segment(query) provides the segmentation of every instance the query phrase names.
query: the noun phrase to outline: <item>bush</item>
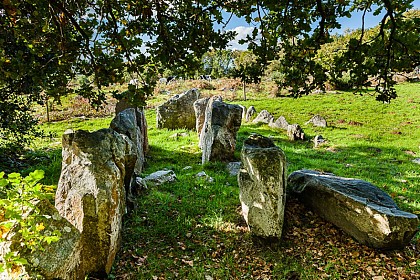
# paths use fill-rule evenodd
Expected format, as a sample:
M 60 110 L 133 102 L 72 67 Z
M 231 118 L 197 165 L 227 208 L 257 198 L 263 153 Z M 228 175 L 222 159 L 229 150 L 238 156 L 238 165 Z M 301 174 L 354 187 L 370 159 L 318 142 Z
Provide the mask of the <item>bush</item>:
M 52 199 L 53 195 L 51 190 L 39 183 L 44 177 L 44 171 L 40 170 L 36 170 L 23 179 L 19 173 L 11 173 L 4 179 L 5 172 L 0 172 L 0 242 L 7 242 L 12 228 L 16 228 L 21 246 L 31 251 L 38 250 L 42 250 L 44 244 L 58 241 L 60 234 L 57 230 L 52 232 L 45 228 L 45 220 L 52 218 L 41 215 L 37 205 L 38 202 L 45 199 Z M 26 264 L 27 260 L 19 256 L 18 252 L 12 251 L 0 257 L 0 272 L 21 265 Z

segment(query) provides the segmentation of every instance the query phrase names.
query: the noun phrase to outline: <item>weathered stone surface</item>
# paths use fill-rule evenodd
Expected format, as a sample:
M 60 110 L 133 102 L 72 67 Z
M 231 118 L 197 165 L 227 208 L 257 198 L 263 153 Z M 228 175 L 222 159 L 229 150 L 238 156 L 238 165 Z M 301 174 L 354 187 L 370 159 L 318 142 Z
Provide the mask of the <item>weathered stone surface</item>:
M 209 102 L 210 98 L 211 97 L 205 97 L 207 98 L 202 98 L 195 101 L 193 104 L 196 120 L 196 130 L 198 134 L 199 136 L 200 134 L 204 124 L 205 118 L 205 114 L 208 102 Z M 221 101 L 222 103 L 222 97 L 220 96 L 213 96 L 212 98 L 215 100 Z
M 251 121 L 252 117 L 256 114 L 256 110 L 254 106 L 250 106 L 247 110 L 245 119 L 247 123 L 248 122 Z
M 299 140 L 303 140 L 305 139 L 305 135 L 303 129 L 297 124 L 292 124 L 287 127 L 287 134 L 288 136 L 291 141 Z
M 143 145 L 143 149 L 142 149 L 145 154 L 147 153 L 149 148 L 148 145 L 147 123 L 145 115 L 144 110 L 143 108 L 136 107 L 130 104 L 127 100 L 128 99 L 122 99 L 117 102 L 115 110 L 115 114 L 117 117 L 119 113 L 125 110 L 130 108 L 134 108 L 136 112 L 136 122 L 141 132 L 141 140 Z
M 326 141 L 323 137 L 322 135 L 316 135 L 313 140 L 314 144 L 315 149 L 316 148 L 325 143 Z
M 46 199 L 35 204 L 39 211 L 39 216 L 44 215 L 51 217 L 50 219 L 46 219 L 42 222 L 45 227 L 45 232 L 58 230 L 61 235 L 58 241 L 43 245 L 44 250 L 38 250 L 32 251 L 26 247 L 22 247 L 20 239 L 21 237 L 19 224 L 15 226 L 7 233 L 7 240 L 0 243 L 0 259 L 6 254 L 11 251 L 18 252 L 20 256 L 28 261 L 28 264 L 23 265 L 20 270 L 15 272 L 7 271 L 0 273 L 0 279 L 84 279 L 85 273 L 80 267 L 81 258 L 80 251 L 80 233 L 76 228 L 60 215 L 53 205 Z M 36 276 L 41 275 L 42 277 Z
M 121 235 L 122 217 L 126 210 L 126 190 L 131 182 L 137 159 L 136 150 L 131 140 L 126 136 L 118 133 L 111 129 L 103 129 L 98 131 L 90 133 L 86 131 L 67 131 L 63 136 L 63 155 L 62 170 L 56 194 L 55 205 L 61 215 L 65 218 L 81 232 L 81 270 L 100 275 L 107 274 L 110 270 L 120 245 Z
M 240 106 L 242 110 L 242 120 L 244 121 L 246 118 L 247 108 L 245 106 L 238 104 L 239 108 Z
M 229 162 L 226 167 L 228 172 L 230 176 L 237 176 L 241 167 L 241 162 Z
M 156 186 L 161 185 L 165 183 L 172 182 L 176 180 L 176 174 L 171 170 L 161 170 L 153 173 L 144 178 L 143 180 L 147 185 L 152 186 Z
M 325 219 L 333 223 L 361 243 L 375 248 L 388 249 L 401 248 L 408 244 L 417 231 L 419 224 L 419 220 L 417 216 L 400 210 L 390 196 L 375 186 L 365 181 L 356 179 L 337 177 L 332 174 L 324 174 L 316 171 L 306 170 L 301 170 L 292 173 L 288 179 L 288 184 L 304 203 Z
M 210 161 L 228 161 L 233 159 L 236 143 L 236 135 L 241 125 L 241 121 L 242 109 L 237 105 L 227 104 L 212 98 L 208 103 L 206 111 L 205 123 L 200 135 L 200 147 L 202 150 L 202 163 Z
M 115 118 L 111 122 L 110 127 L 118 133 L 126 135 L 133 143 L 136 151 L 137 159 L 135 165 L 134 171 L 135 175 L 140 175 L 142 171 L 145 158 L 144 143 L 147 136 L 147 125 L 142 122 L 142 116 L 143 112 L 137 109 L 133 108 L 128 108 L 118 113 Z
M 262 110 L 258 115 L 252 122 L 255 123 L 264 123 L 268 124 L 274 121 L 274 117 L 266 110 Z
M 287 130 L 289 125 L 289 124 L 285 118 L 284 116 L 280 116 L 275 122 L 273 121 L 269 123 L 269 126 L 273 128 L 275 128 Z
M 323 117 L 319 115 L 314 115 L 309 121 L 304 124 L 306 125 L 311 123 L 315 126 L 320 127 L 327 127 L 327 122 L 324 117 Z
M 157 128 L 179 129 L 184 128 L 190 129 L 192 130 L 196 129 L 196 120 L 194 108 L 193 103 L 199 98 L 200 94 L 198 89 L 192 89 L 180 95 L 176 95 L 163 104 L 157 107 L 157 113 L 156 117 L 157 123 Z
M 283 151 L 279 148 L 270 139 L 254 133 L 245 142 L 241 154 L 241 158 L 243 166 L 238 176 L 238 180 L 240 191 L 240 199 L 242 206 L 242 213 L 250 229 L 252 234 L 263 237 L 272 238 L 270 237 L 281 238 L 282 230 L 284 219 L 284 211 L 286 196 L 286 160 Z

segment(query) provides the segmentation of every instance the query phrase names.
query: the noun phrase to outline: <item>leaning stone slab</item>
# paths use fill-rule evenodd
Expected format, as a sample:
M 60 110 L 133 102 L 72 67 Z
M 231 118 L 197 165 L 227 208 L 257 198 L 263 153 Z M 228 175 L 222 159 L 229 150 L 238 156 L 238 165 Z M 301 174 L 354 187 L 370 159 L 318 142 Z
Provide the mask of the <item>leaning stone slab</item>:
M 26 259 L 28 263 L 12 271 L 8 269 L 0 274 L 0 279 L 85 279 L 85 273 L 80 266 L 81 259 L 80 234 L 76 228 L 60 215 L 53 205 L 47 199 L 34 204 L 39 211 L 38 217 L 47 217 L 42 222 L 45 228 L 40 234 L 48 235 L 48 232 L 58 231 L 60 235 L 59 241 L 43 244 L 43 250 L 37 249 L 33 251 L 26 247 L 21 245 L 20 225 L 13 226 L 7 234 L 6 240 L 0 243 L 0 261 L 9 251 L 18 252 L 20 257 Z M 30 210 L 29 214 L 34 210 Z
M 243 166 L 238 175 L 238 180 L 240 191 L 240 199 L 242 207 L 242 213 L 249 227 L 252 234 L 266 238 L 280 238 L 282 234 L 282 230 L 284 219 L 284 212 L 286 196 L 286 160 L 283 151 L 274 144 L 272 140 L 261 135 L 253 134 L 245 141 L 241 154 L 241 158 Z
M 247 122 L 251 121 L 252 117 L 256 114 L 256 110 L 254 106 L 251 106 L 247 109 L 245 117 L 246 122 Z
M 161 185 L 165 183 L 172 182 L 176 180 L 176 174 L 171 170 L 161 170 L 153 173 L 144 178 L 143 181 L 149 186 L 157 186 Z
M 175 95 L 163 104 L 157 107 L 157 113 L 156 117 L 157 123 L 157 128 L 180 129 L 184 128 L 192 130 L 196 129 L 196 119 L 193 104 L 200 96 L 198 89 L 191 89 L 184 93 L 179 95 Z
M 363 180 L 339 177 L 310 170 L 301 170 L 291 173 L 288 179 L 288 184 L 301 199 L 306 204 L 322 217 L 331 222 L 353 237 L 359 242 L 370 247 L 382 249 L 390 249 L 401 248 L 408 244 L 418 230 L 419 223 L 419 219 L 416 215 L 400 210 L 390 196 L 375 186 Z
M 195 101 L 193 104 L 196 120 L 196 130 L 199 136 L 205 122 L 206 110 L 210 97 L 205 97 L 207 98 L 202 98 Z M 222 102 L 222 97 L 220 96 L 213 96 L 212 98 L 221 102 Z

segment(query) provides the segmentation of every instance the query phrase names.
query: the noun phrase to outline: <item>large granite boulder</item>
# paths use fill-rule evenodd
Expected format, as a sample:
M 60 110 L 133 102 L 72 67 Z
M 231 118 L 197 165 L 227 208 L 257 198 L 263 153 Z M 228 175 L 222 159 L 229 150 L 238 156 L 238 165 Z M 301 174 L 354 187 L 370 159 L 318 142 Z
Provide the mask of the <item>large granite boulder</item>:
M 332 174 L 326 174 L 315 171 L 307 170 L 300 170 L 292 173 L 288 178 L 288 184 L 304 203 L 311 208 L 322 217 L 331 222 L 361 243 L 374 248 L 387 249 L 401 248 L 408 244 L 418 230 L 419 223 L 419 219 L 416 215 L 400 210 L 390 196 L 375 186 L 365 181 L 356 179 L 337 177 Z
M 42 223 L 45 228 L 40 233 L 46 235 L 55 231 L 59 231 L 60 237 L 57 242 L 46 243 L 42 244 L 43 248 L 42 250 L 38 247 L 33 250 L 21 245 L 21 240 L 20 225 L 18 224 L 12 227 L 6 236 L 6 240 L 0 243 L 0 260 L 8 253 L 12 251 L 18 253 L 20 257 L 26 259 L 28 263 L 24 264 L 20 267 L 0 273 L 0 279 L 84 279 L 85 275 L 84 271 L 80 267 L 81 252 L 80 241 L 80 232 L 71 224 L 66 219 L 62 218 L 55 207 L 47 200 L 42 200 L 34 204 L 34 208 L 36 208 L 38 219 L 42 217 L 51 217 L 42 219 Z M 30 209 L 28 214 L 32 213 L 35 209 Z
M 262 237 L 269 238 L 280 238 L 282 234 L 282 230 L 284 219 L 284 211 L 286 196 L 286 160 L 284 152 L 274 144 L 271 139 L 253 133 L 245 142 L 241 154 L 241 158 L 243 167 L 238 176 L 238 180 L 240 191 L 240 199 L 242 207 L 242 213 L 249 227 L 252 234 Z
M 157 128 L 179 129 L 184 128 L 194 130 L 196 127 L 196 120 L 194 108 L 193 104 L 199 98 L 200 94 L 198 89 L 191 89 L 184 93 L 179 95 L 175 95 L 163 104 L 157 107 L 157 113 L 156 117 L 157 123 Z
M 262 110 L 252 122 L 255 123 L 264 123 L 268 124 L 274 121 L 274 117 L 266 110 Z
M 126 211 L 126 189 L 131 182 L 137 161 L 137 152 L 134 144 L 127 136 L 118 133 L 112 129 L 103 129 L 92 133 L 85 131 L 67 131 L 63 136 L 63 154 L 62 170 L 56 193 L 55 205 L 61 215 L 81 232 L 81 270 L 99 275 L 104 275 L 110 271 L 121 241 L 122 216 Z
M 206 110 L 205 122 L 200 135 L 200 146 L 202 150 L 202 163 L 210 161 L 230 161 L 234 158 L 234 154 L 236 143 L 236 136 L 241 124 L 242 108 L 237 105 L 229 104 L 220 101 L 215 98 L 211 98 L 208 103 Z

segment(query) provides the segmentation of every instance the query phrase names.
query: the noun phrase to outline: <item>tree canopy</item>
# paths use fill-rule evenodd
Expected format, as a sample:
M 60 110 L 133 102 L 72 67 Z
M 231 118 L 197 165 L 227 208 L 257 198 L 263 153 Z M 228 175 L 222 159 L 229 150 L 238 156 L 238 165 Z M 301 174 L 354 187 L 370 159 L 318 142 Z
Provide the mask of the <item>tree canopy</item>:
M 126 96 L 133 104 L 144 105 L 145 97 L 152 93 L 159 73 L 166 69 L 176 69 L 192 73 L 198 68 L 203 54 L 212 49 L 223 49 L 234 36 L 233 32 L 223 32 L 213 27 L 214 23 L 226 24 L 223 12 L 244 16 L 248 22 L 257 22 L 258 26 L 248 39 L 249 47 L 258 58 L 257 63 L 263 65 L 274 59 L 279 59 L 284 78 L 281 86 L 286 87 L 296 96 L 307 93 L 317 87 L 322 88 L 327 76 L 327 69 L 315 59 L 318 50 L 332 39 L 329 32 L 340 27 L 339 21 L 340 17 L 350 17 L 352 11 L 363 11 L 363 16 L 370 11 L 383 15 L 377 35 L 370 40 L 365 40 L 364 25 L 361 30 L 360 37 L 350 40 L 344 51 L 346 58 L 338 63 L 348 71 L 358 86 L 365 86 L 367 75 L 376 75 L 380 82 L 378 100 L 388 101 L 396 96 L 392 86 L 392 72 L 412 68 L 419 63 L 419 17 L 407 21 L 406 13 L 411 7 L 412 0 L 391 1 L 387 0 L 327 0 L 323 1 L 243 0 L 224 1 L 214 0 L 92 0 L 48 1 L 30 0 L 2 0 L 0 7 L 0 142 L 14 140 L 23 144 L 29 131 L 33 131 L 34 121 L 30 114 L 33 102 L 43 103 L 48 98 L 57 98 L 70 92 L 75 92 L 89 99 L 92 105 L 98 106 L 105 101 L 104 87 L 114 83 L 123 83 L 125 73 L 139 80 L 139 86 L 130 86 Z M 67 86 L 78 74 L 88 77 L 76 89 Z M 365 56 L 375 57 L 374 67 L 366 63 Z M 122 98 L 121 93 L 114 92 L 115 97 Z

